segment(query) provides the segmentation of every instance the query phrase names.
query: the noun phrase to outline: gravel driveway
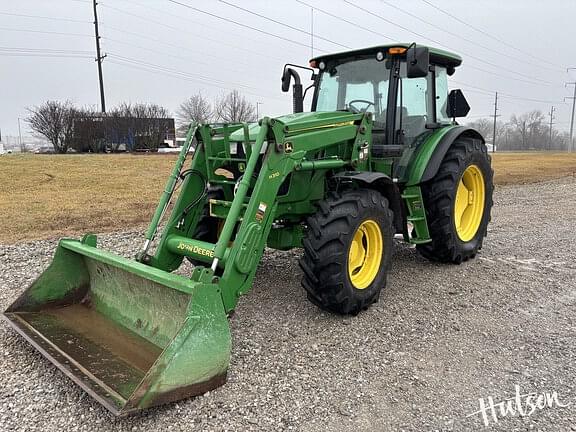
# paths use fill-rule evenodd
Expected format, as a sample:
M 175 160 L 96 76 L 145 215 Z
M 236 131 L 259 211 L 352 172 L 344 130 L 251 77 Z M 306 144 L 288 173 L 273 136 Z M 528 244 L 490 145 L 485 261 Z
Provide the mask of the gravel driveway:
M 121 420 L 111 416 L 2 322 L 0 328 L 0 430 L 70 431 L 74 430 L 171 431 L 218 430 L 386 431 L 390 430 L 423 431 L 433 430 L 576 431 L 576 179 L 567 178 L 551 182 L 497 189 L 492 222 L 484 248 L 476 260 L 457 266 L 432 264 L 419 257 L 414 248 L 398 243 L 386 294 L 370 310 L 350 319 L 324 313 L 308 302 L 300 285 L 301 273 L 296 262 L 299 251 L 282 253 L 269 250 L 262 262 L 252 291 L 242 299 L 231 321 L 234 344 L 228 384 L 203 396 L 158 408 Z M 40 241 L 16 245 L 0 245 L 0 307 L 4 309 L 49 263 L 56 241 Z M 537 409 L 531 416 L 488 417 L 489 426 L 478 412 L 481 400 L 498 402 L 514 396 L 517 385 L 523 394 L 554 392 L 561 405 Z M 102 235 L 101 246 L 131 256 L 132 240 L 142 234 L 133 232 Z

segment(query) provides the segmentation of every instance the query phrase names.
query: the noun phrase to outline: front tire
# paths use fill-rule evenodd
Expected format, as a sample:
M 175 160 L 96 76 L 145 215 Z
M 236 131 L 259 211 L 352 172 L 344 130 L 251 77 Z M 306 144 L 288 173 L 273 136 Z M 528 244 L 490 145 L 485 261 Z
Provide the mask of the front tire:
M 368 189 L 360 189 L 332 195 L 320 203 L 318 213 L 308 219 L 308 228 L 303 241 L 304 255 L 300 262 L 303 273 L 302 284 L 312 302 L 324 310 L 341 314 L 350 314 L 354 315 L 367 308 L 378 299 L 381 291 L 386 286 L 386 278 L 393 252 L 393 215 L 386 198 L 376 191 Z
M 483 240 L 487 233 L 487 226 L 491 218 L 491 210 L 493 203 L 493 172 L 486 146 L 480 139 L 461 137 L 454 142 L 446 154 L 435 177 L 429 182 L 422 185 L 422 191 L 430 235 L 433 242 L 417 245 L 417 250 L 426 258 L 434 261 L 458 264 L 474 257 L 482 247 Z

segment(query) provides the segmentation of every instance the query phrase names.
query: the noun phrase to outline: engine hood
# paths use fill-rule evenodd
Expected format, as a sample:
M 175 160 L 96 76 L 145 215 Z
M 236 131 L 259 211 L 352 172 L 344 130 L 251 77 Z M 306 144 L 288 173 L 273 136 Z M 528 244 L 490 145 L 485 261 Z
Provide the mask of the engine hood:
M 339 125 L 348 122 L 357 120 L 361 115 L 352 113 L 345 111 L 333 111 L 329 112 L 309 112 L 289 114 L 281 116 L 275 118 L 275 120 L 283 124 L 289 128 L 292 133 L 298 133 L 299 130 L 308 131 L 312 129 L 329 127 Z M 259 123 L 249 123 L 249 140 L 254 141 L 260 129 Z M 244 141 L 244 132 L 242 128 L 231 134 L 230 141 Z

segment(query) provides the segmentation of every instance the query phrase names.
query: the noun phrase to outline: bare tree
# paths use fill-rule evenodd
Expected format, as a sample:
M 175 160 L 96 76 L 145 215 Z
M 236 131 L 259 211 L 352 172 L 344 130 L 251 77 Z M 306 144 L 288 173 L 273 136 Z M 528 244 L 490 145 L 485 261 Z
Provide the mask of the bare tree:
M 510 123 L 513 128 L 515 133 L 518 134 L 521 140 L 521 147 L 519 148 L 526 150 L 532 147 L 541 148 L 546 141 L 545 135 L 547 130 L 543 123 L 545 119 L 543 113 L 536 110 L 518 116 L 514 115 L 511 116 Z
M 491 139 L 493 131 L 493 123 L 491 119 L 485 118 L 481 118 L 467 124 L 469 126 L 475 129 L 486 139 Z
M 56 153 L 66 153 L 71 144 L 74 130 L 74 122 L 77 115 L 77 111 L 70 101 L 61 102 L 57 101 L 48 101 L 43 104 L 32 108 L 28 108 L 29 115 L 26 120 L 31 128 L 35 133 L 48 139 L 53 146 Z
M 176 113 L 179 126 L 179 130 L 183 131 L 187 130 L 191 122 L 206 123 L 211 121 L 214 114 L 214 111 L 211 104 L 201 93 L 197 93 L 181 103 Z
M 216 103 L 216 115 L 219 120 L 226 123 L 230 123 L 252 121 L 256 121 L 255 106 L 248 101 L 244 96 L 242 96 L 238 90 L 234 90 L 224 96 Z

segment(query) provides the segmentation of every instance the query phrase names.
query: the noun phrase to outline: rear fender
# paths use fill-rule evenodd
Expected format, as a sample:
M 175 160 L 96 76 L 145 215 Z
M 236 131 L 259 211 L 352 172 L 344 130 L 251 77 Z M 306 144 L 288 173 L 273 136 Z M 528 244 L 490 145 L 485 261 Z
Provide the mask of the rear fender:
M 474 129 L 463 126 L 449 126 L 434 132 L 419 148 L 412 157 L 408 166 L 406 178 L 406 185 L 409 186 L 417 185 L 430 180 L 435 176 L 448 150 L 455 141 L 462 136 L 476 138 L 484 141 L 482 135 Z

